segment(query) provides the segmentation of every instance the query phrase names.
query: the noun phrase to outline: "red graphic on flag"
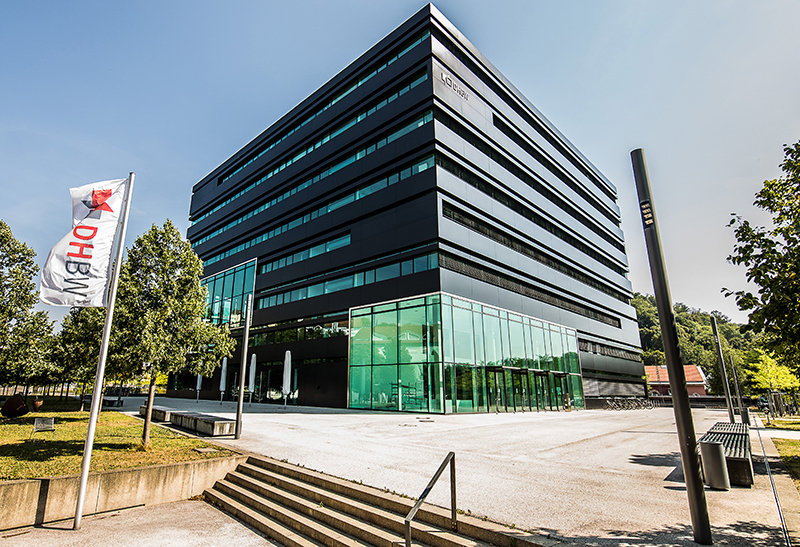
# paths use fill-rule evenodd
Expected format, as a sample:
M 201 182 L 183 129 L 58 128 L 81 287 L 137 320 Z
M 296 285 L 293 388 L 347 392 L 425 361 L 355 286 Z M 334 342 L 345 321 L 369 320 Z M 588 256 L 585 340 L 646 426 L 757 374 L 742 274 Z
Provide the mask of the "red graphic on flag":
M 105 189 L 103 190 L 93 190 L 92 192 L 91 201 L 84 200 L 83 202 L 87 207 L 93 211 L 105 211 L 114 212 L 106 202 L 111 196 L 113 192 L 111 189 Z

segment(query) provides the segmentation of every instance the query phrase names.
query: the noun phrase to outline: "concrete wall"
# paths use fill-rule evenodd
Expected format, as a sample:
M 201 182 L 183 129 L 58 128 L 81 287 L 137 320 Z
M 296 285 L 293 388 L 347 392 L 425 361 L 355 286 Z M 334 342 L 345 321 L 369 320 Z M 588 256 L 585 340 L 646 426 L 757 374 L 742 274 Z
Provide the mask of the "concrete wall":
M 247 456 L 240 455 L 232 457 L 201 460 L 141 468 L 89 473 L 83 516 L 136 506 L 159 504 L 187 499 L 201 494 L 238 465 L 246 460 Z M 79 474 L 30 480 L 21 480 L 0 482 L 0 530 L 4 530 L 74 518 L 80 481 Z

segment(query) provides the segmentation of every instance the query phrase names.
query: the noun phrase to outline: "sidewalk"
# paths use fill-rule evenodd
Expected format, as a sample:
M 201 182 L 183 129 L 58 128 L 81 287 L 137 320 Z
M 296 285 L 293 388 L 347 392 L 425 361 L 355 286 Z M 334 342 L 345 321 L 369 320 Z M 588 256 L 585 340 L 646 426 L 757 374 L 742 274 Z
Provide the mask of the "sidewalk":
M 458 508 L 476 515 L 586 545 L 641 546 L 694 545 L 672 410 L 548 412 L 535 413 L 460 415 L 418 415 L 327 409 L 245 404 L 241 440 L 229 438 L 214 441 L 241 451 L 253 452 L 414 497 L 418 496 L 448 451 L 457 453 Z M 735 488 L 726 492 L 706 490 L 715 546 L 783 545 L 778 513 L 754 427 L 753 450 L 756 476 L 754 488 Z M 235 418 L 236 404 L 159 398 L 156 404 Z M 800 499 L 785 471 L 772 467 L 788 521 L 795 531 Z M 693 410 L 696 429 L 700 434 L 719 421 L 728 421 L 725 410 Z M 113 519 L 123 546 L 136 530 L 125 523 L 128 515 L 157 508 L 130 510 Z M 35 530 L 23 542 L 48 547 L 55 535 L 52 530 Z M 440 484 L 431 491 L 430 502 L 448 506 L 448 485 Z M 173 542 L 186 535 L 181 519 L 174 519 L 168 535 Z M 770 462 L 777 454 L 765 431 L 760 430 Z M 134 414 L 138 411 L 138 401 L 128 397 L 122 410 Z M 182 512 L 194 514 L 202 504 L 187 502 Z M 84 532 L 93 529 L 96 517 L 84 518 Z M 52 545 L 66 545 L 61 531 Z M 169 545 L 195 545 L 188 541 Z

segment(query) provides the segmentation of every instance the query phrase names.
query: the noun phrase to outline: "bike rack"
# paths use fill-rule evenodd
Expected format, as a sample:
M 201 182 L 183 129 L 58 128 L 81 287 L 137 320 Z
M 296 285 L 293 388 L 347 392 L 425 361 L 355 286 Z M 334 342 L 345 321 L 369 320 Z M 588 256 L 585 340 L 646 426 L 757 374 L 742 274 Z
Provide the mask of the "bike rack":
M 405 518 L 405 547 L 411 547 L 411 523 L 420 507 L 448 464 L 450 465 L 451 515 L 451 527 L 454 532 L 457 531 L 456 504 L 456 483 L 455 456 L 455 452 L 449 452 L 416 503 Z

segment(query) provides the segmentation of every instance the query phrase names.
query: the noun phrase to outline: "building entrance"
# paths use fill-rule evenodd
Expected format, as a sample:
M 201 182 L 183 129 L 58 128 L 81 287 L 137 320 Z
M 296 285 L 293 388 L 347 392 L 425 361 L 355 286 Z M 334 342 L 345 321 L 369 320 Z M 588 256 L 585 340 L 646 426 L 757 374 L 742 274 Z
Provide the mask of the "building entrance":
M 489 407 L 489 411 L 498 412 L 522 412 L 532 410 L 536 405 L 537 397 L 533 390 L 527 369 L 508 367 L 484 367 Z
M 489 408 L 489 412 L 507 412 L 506 395 L 506 389 L 505 372 L 502 367 L 486 367 L 485 369 Z
M 514 411 L 531 411 L 531 405 L 528 373 L 526 369 L 510 369 L 513 393 Z

